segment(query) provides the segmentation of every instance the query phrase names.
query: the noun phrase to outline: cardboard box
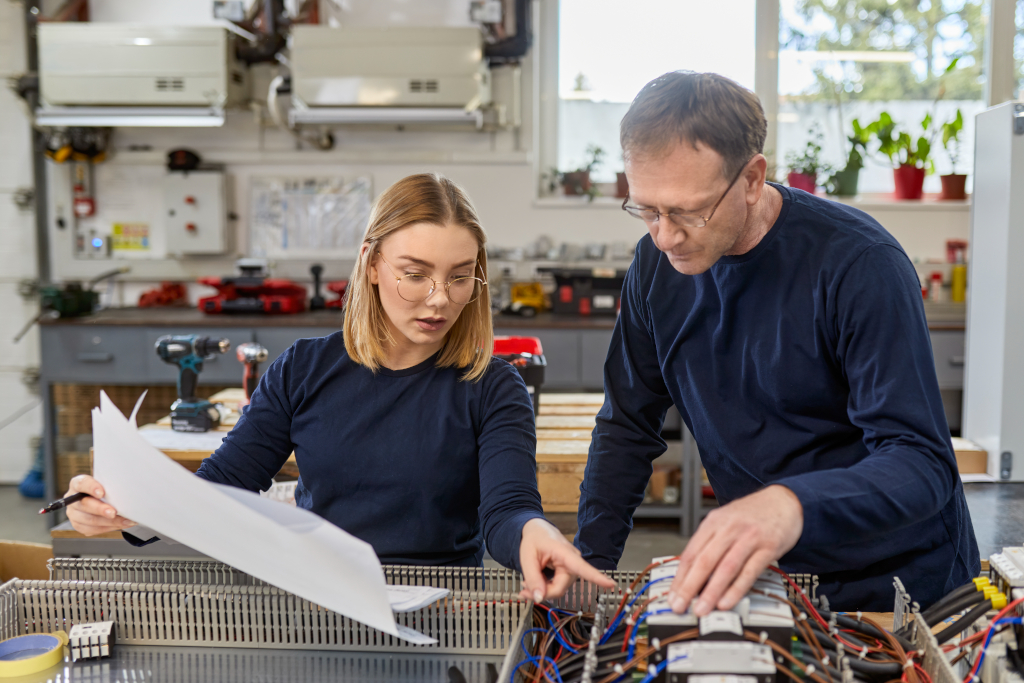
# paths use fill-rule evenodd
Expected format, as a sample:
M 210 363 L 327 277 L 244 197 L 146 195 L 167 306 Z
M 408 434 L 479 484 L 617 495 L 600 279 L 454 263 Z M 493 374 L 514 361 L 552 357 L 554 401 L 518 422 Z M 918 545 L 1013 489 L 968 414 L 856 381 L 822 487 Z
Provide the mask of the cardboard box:
M 983 474 L 987 472 L 988 462 L 988 455 L 986 451 L 976 444 L 965 439 L 954 437 L 952 440 L 959 473 L 962 474 Z
M 34 543 L 11 541 L 0 541 L 0 584 L 14 578 L 26 580 L 48 580 L 50 575 L 46 562 L 53 557 L 52 546 Z

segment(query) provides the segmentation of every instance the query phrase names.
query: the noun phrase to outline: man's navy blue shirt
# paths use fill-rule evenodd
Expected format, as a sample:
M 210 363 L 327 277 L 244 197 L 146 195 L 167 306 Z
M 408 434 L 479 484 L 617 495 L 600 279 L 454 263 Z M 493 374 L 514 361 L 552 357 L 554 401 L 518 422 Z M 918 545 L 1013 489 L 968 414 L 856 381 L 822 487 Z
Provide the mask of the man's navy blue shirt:
M 674 402 L 695 438 L 716 497 L 724 504 L 775 483 L 788 487 L 803 505 L 804 525 L 798 545 L 779 560 L 785 570 L 818 574 L 819 589 L 837 609 L 892 610 L 894 575 L 899 576 L 915 599 L 926 606 L 980 572 L 978 549 L 957 469 L 938 387 L 918 276 L 899 244 L 874 219 L 849 206 L 772 184 L 784 197 L 779 217 L 760 243 L 744 255 L 723 257 L 706 272 L 692 277 L 676 271 L 647 235 L 640 242 L 622 291 L 621 308 L 605 366 L 605 402 L 599 415 L 581 492 L 577 543 L 585 558 L 601 569 L 615 568 L 652 469 L 651 461 L 665 450 L 659 433 L 667 408 Z
M 535 472 L 536 441 L 532 401 L 518 372 L 506 362 L 493 358 L 480 382 L 460 380 L 465 369 L 436 367 L 436 356 L 410 368 L 397 371 L 380 368 L 376 374 L 349 359 L 341 332 L 322 338 L 299 340 L 269 366 L 238 422 L 215 453 L 204 461 L 198 475 L 208 480 L 254 491 L 266 490 L 293 450 L 300 473 L 295 502 L 372 545 L 382 563 L 481 566 L 485 542 L 492 557 L 506 567 L 517 567 L 522 526 L 530 519 L 543 517 Z

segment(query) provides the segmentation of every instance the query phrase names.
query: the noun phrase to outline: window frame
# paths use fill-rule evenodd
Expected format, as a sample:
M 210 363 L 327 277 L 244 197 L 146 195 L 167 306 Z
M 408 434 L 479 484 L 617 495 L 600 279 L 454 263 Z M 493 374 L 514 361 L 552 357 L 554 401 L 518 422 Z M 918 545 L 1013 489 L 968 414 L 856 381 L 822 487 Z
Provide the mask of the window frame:
M 538 199 L 541 195 L 540 175 L 558 166 L 559 37 L 561 0 L 536 0 L 540 7 L 535 41 L 534 80 L 534 115 L 535 119 L 534 152 Z M 764 106 L 768 127 L 765 148 L 770 164 L 775 163 L 774 154 L 777 139 L 778 89 L 778 69 L 780 0 L 755 0 L 755 91 Z M 1015 18 L 1016 0 L 988 0 L 989 19 L 986 35 L 984 71 L 987 75 L 984 91 L 984 99 L 988 107 L 1014 99 L 1016 79 L 1013 48 L 1017 29 Z

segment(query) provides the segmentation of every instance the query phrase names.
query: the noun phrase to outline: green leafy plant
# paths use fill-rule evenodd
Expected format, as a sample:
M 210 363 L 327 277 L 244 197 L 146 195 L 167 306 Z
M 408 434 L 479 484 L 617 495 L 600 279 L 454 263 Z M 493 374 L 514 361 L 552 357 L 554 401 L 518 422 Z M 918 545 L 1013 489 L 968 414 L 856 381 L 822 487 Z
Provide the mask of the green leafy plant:
M 943 146 L 950 158 L 952 166 L 952 174 L 956 175 L 956 166 L 960 157 L 960 146 L 961 142 L 959 136 L 963 128 L 963 118 L 961 110 L 957 109 L 955 118 L 951 121 L 943 123 L 941 128 L 942 134 L 942 142 Z
M 824 137 L 818 124 L 814 124 L 808 130 L 809 138 L 804 150 L 793 150 L 787 153 L 785 160 L 786 165 L 792 172 L 814 177 L 823 174 L 828 174 L 832 168 L 821 159 Z
M 571 188 L 571 194 L 584 195 L 591 200 L 599 194 L 596 184 L 590 182 L 589 175 L 592 171 L 603 163 L 605 152 L 599 145 L 589 145 L 586 149 L 586 163 L 576 169 L 568 171 L 562 171 L 552 168 L 544 177 L 548 184 L 549 192 L 553 193 L 558 185 Z
M 852 121 L 853 134 L 847 137 L 851 145 L 846 164 L 843 170 L 851 171 L 863 168 L 864 164 L 864 156 L 867 152 L 867 145 L 870 140 L 871 133 L 870 126 L 866 127 L 862 127 L 858 119 Z
M 934 172 L 934 161 L 930 158 L 931 148 L 931 142 L 926 135 L 931 127 L 932 117 L 928 113 L 921 123 L 922 134 L 915 141 L 909 131 L 900 130 L 887 112 L 882 112 L 878 120 L 869 125 L 868 129 L 875 135 L 879 142 L 878 151 L 886 156 L 894 168 L 905 165 L 910 165 L 920 168 L 924 168 L 929 172 Z

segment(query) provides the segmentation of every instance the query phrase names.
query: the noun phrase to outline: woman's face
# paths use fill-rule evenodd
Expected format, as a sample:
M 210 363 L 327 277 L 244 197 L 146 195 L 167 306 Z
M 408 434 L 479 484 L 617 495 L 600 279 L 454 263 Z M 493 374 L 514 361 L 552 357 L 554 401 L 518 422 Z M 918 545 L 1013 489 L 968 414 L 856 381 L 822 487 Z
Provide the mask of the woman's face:
M 442 347 L 446 336 L 465 306 L 453 303 L 446 291 L 445 283 L 460 277 L 480 277 L 476 264 L 479 247 L 476 239 L 469 229 L 454 225 L 442 226 L 418 222 L 394 232 L 379 243 L 371 257 L 369 272 L 371 283 L 378 286 L 379 296 L 392 333 L 401 350 L 415 346 L 431 355 Z M 404 278 L 401 283 L 397 279 L 409 274 L 423 276 L 438 282 L 428 297 L 418 301 L 408 301 L 429 291 L 431 283 L 423 278 Z

